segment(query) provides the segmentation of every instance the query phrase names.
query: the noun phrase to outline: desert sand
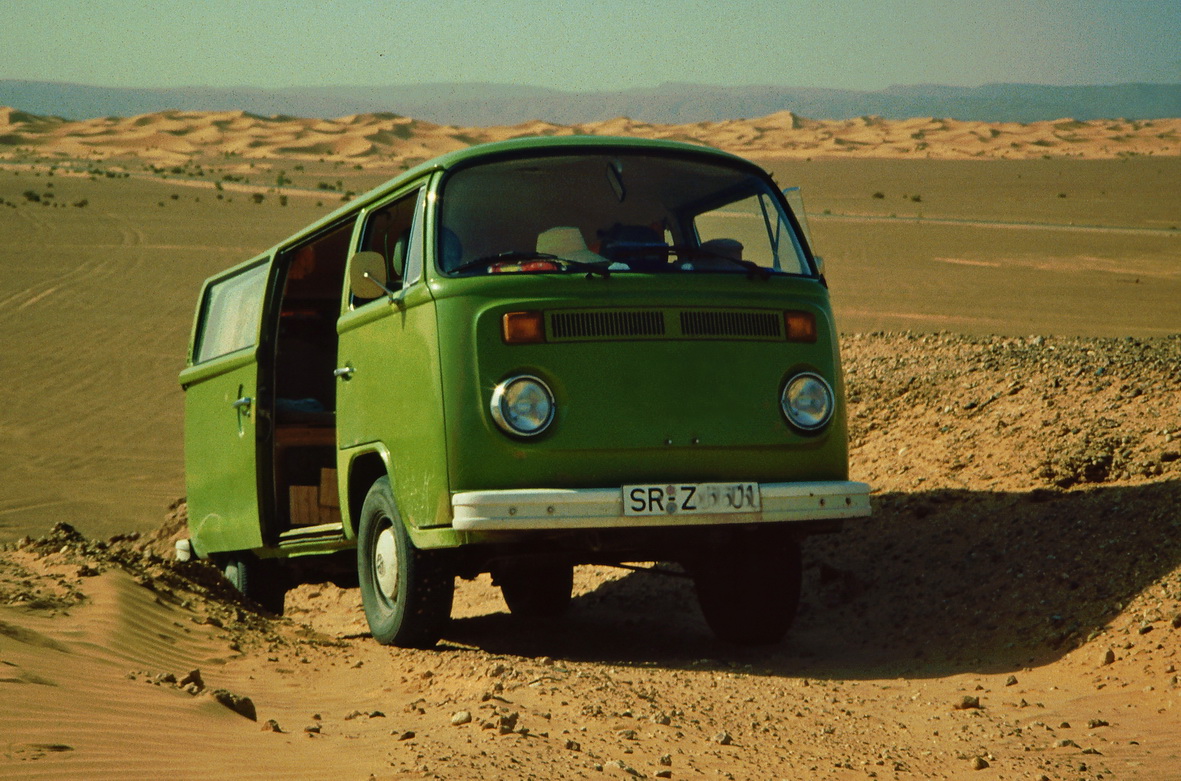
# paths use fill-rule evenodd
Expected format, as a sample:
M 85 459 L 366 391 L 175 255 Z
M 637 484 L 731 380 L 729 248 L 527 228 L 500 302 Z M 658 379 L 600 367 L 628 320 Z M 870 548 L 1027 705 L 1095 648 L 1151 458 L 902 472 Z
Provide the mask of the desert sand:
M 931 120 L 820 123 L 789 116 L 659 129 L 622 120 L 591 128 L 444 128 L 390 115 L 324 120 L 176 113 L 72 123 L 0 109 L 0 475 L 0 700 L 9 716 L 0 743 L 0 778 L 406 778 L 1171 779 L 1180 777 L 1181 507 L 1181 164 L 1174 120 L 990 126 Z M 543 132 L 612 132 L 692 139 L 754 157 L 806 193 L 812 233 L 826 259 L 849 385 L 853 477 L 874 485 L 874 518 L 807 542 L 804 608 L 789 638 L 774 648 L 738 649 L 711 639 L 684 578 L 595 567 L 578 568 L 573 613 L 560 624 L 525 625 L 510 616 L 487 579 L 459 582 L 454 625 L 434 651 L 381 648 L 368 637 L 355 589 L 301 585 L 281 619 L 244 604 L 208 566 L 167 561 L 171 540 L 183 532 L 180 371 L 199 280 L 253 254 L 420 158 L 480 140 Z
M 786 111 L 764 117 L 682 125 L 651 124 L 622 117 L 602 122 L 565 126 L 539 121 L 504 127 L 478 128 L 439 125 L 393 114 L 359 114 L 331 120 L 279 116 L 265 117 L 242 112 L 163 112 L 127 118 L 114 117 L 74 121 L 28 114 L 9 108 L 0 108 L 0 144 L 75 158 L 99 160 L 128 155 L 172 164 L 202 153 L 265 160 L 283 158 L 312 160 L 330 156 L 357 159 L 377 157 L 409 164 L 476 143 L 519 137 L 589 134 L 639 136 L 703 143 L 761 159 L 799 158 L 904 157 L 927 159 L 1039 159 L 1044 157 L 1094 159 L 1142 155 L 1177 156 L 1181 151 L 1181 120 L 1060 120 L 1029 123 L 986 123 L 934 118 L 891 120 L 870 116 L 840 121 L 811 120 Z

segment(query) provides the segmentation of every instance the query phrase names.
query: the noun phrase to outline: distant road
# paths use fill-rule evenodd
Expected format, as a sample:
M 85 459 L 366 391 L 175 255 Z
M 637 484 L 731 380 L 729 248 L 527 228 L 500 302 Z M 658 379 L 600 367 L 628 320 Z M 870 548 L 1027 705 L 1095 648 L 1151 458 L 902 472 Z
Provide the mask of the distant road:
M 1082 232 L 1118 233 L 1175 236 L 1181 236 L 1181 232 L 1175 228 L 1155 228 L 1127 226 L 1086 225 L 1070 223 L 1052 223 L 981 220 L 958 218 L 941 218 L 823 213 L 807 213 L 808 221 L 827 221 L 900 223 L 965 226 L 1023 230 L 1052 230 Z

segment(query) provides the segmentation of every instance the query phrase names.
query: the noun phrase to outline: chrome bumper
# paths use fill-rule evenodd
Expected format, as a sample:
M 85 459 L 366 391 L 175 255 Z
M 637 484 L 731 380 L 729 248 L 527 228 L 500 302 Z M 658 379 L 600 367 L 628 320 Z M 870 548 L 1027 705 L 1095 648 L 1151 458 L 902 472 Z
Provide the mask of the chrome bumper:
M 760 484 L 761 510 L 755 513 L 677 514 L 638 516 L 624 515 L 622 488 L 568 489 L 518 489 L 457 492 L 452 495 L 453 527 L 465 531 L 491 531 L 653 527 L 769 523 L 855 518 L 870 516 L 869 484 L 846 481 L 819 482 L 771 483 Z

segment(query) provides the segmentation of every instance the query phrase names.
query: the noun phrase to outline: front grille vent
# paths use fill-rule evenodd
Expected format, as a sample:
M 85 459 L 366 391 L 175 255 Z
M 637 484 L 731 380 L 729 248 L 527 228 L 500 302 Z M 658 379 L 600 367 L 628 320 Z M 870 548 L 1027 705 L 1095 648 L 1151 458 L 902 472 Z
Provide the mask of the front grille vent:
M 665 325 L 662 311 L 602 311 L 580 312 L 554 312 L 551 317 L 551 335 L 557 339 L 649 337 L 657 337 L 665 335 Z
M 783 338 L 783 318 L 780 314 L 765 312 L 720 311 L 692 310 L 680 312 L 680 322 L 682 334 L 688 337 L 718 337 Z

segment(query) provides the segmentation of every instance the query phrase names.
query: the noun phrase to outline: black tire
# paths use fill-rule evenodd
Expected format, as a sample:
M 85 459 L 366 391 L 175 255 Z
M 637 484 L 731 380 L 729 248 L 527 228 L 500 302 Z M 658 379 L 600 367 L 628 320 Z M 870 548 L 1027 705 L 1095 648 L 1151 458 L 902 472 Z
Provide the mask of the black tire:
M 373 637 L 381 644 L 421 648 L 434 646 L 450 619 L 454 586 L 454 575 L 443 553 L 416 549 L 408 536 L 394 501 L 388 477 L 381 477 L 370 489 L 363 504 L 358 531 L 358 573 L 364 610 Z
M 510 565 L 497 570 L 494 575 L 494 583 L 500 587 L 506 604 L 513 615 L 523 618 L 556 618 L 566 613 L 570 606 L 573 587 L 573 566 L 568 564 L 535 564 L 531 565 Z
M 793 622 L 799 605 L 802 574 L 801 553 L 799 543 L 783 534 L 771 532 L 743 535 L 699 560 L 693 570 L 699 604 L 708 625 L 719 639 L 743 645 L 773 644 L 781 641 Z
M 275 561 L 260 559 L 248 551 L 238 551 L 220 555 L 218 563 L 224 577 L 241 593 L 267 611 L 276 615 L 283 615 L 287 587 L 285 570 Z

